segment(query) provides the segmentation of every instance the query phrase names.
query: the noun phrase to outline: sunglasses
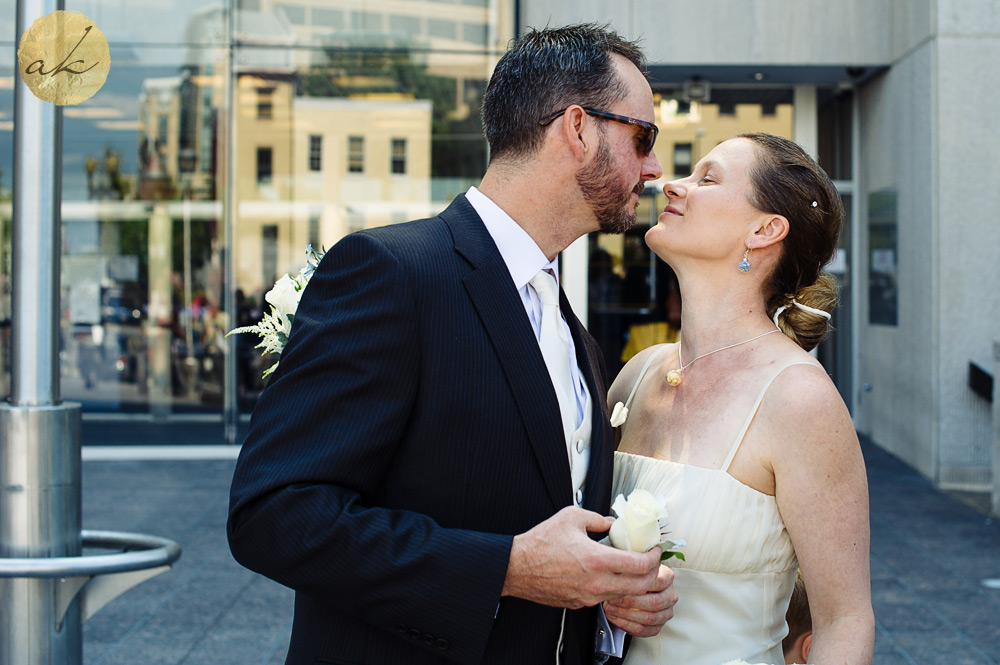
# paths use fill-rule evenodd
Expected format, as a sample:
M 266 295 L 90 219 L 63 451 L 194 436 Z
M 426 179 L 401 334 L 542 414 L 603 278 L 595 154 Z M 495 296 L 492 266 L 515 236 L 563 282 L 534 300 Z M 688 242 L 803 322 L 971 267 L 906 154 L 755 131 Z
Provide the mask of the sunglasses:
M 639 155 L 643 157 L 648 156 L 652 150 L 658 134 L 658 127 L 653 123 L 629 117 L 588 108 L 580 107 L 589 115 L 604 119 L 611 120 L 636 127 L 638 130 L 635 136 L 636 148 Z M 543 126 L 550 124 L 553 120 L 563 114 L 570 107 L 566 107 L 539 120 L 539 124 Z

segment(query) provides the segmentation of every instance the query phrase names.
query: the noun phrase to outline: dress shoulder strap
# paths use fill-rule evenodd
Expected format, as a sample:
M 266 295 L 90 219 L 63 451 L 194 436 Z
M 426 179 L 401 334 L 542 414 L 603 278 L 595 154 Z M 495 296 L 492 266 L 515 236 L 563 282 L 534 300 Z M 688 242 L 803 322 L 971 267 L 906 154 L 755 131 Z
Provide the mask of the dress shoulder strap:
M 630 406 L 640 384 L 652 363 L 667 347 L 665 343 L 662 347 L 650 355 L 642 367 L 638 377 L 634 384 L 632 389 L 625 403 L 626 409 Z
M 814 362 L 804 361 L 797 361 L 788 364 L 782 367 L 766 382 L 759 394 L 753 406 L 728 455 L 720 469 L 727 472 L 744 439 L 745 435 L 749 428 L 769 388 L 775 380 L 783 371 L 789 367 L 797 365 L 811 365 L 823 369 L 821 366 Z

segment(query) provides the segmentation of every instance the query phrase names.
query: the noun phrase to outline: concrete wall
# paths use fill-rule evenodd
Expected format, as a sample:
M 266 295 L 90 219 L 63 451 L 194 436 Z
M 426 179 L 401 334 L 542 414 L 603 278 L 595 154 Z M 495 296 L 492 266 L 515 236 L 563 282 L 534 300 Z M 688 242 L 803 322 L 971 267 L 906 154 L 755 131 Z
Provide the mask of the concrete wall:
M 726 0 L 705 0 L 696 3 L 678 0 L 553 0 L 546 2 L 527 0 L 523 3 L 523 24 L 538 27 L 584 22 L 609 23 L 622 33 L 632 37 L 641 37 L 651 62 L 711 64 L 769 64 L 773 65 L 804 64 L 883 64 L 891 61 L 893 41 L 889 37 L 889 26 L 896 6 L 889 0 Z
M 1000 162 L 995 158 L 1000 152 L 1000 76 L 993 65 L 1000 60 L 1000 6 L 988 0 L 944 0 L 924 4 L 901 1 L 893 4 L 893 62 L 889 71 L 860 90 L 862 220 L 868 222 L 868 195 L 888 189 L 898 192 L 898 238 L 899 326 L 868 325 L 867 303 L 862 305 L 858 384 L 870 384 L 871 390 L 858 393 L 857 427 L 942 486 L 984 490 L 991 481 L 992 429 L 989 403 L 967 388 L 968 366 L 971 360 L 990 372 L 993 342 L 1000 338 L 1000 232 L 995 218 L 1000 207 Z M 866 280 L 870 253 L 865 251 L 857 277 Z
M 940 461 L 938 480 L 943 486 L 986 487 L 991 478 L 992 432 L 990 404 L 967 388 L 968 366 L 971 361 L 992 372 L 992 347 L 1000 338 L 1000 233 L 997 219 L 1000 208 L 1000 120 L 1000 75 L 995 67 L 1000 60 L 1000 5 L 990 0 L 939 0 L 935 66 L 938 76 L 937 115 L 937 197 L 935 233 L 938 293 L 939 366 L 938 370 Z
M 935 330 L 936 311 L 935 300 L 933 221 L 936 204 L 934 106 L 935 94 L 931 81 L 934 58 L 934 44 L 925 41 L 883 75 L 859 92 L 860 116 L 860 231 L 864 250 L 857 258 L 855 278 L 861 281 L 865 295 L 857 305 L 860 334 L 858 344 L 860 364 L 856 370 L 857 384 L 869 387 L 859 392 L 856 407 L 857 428 L 932 479 L 937 473 Z M 897 245 L 895 274 L 898 291 L 898 324 L 894 326 L 870 324 L 868 285 L 871 256 L 868 225 L 870 196 L 888 192 L 896 194 Z

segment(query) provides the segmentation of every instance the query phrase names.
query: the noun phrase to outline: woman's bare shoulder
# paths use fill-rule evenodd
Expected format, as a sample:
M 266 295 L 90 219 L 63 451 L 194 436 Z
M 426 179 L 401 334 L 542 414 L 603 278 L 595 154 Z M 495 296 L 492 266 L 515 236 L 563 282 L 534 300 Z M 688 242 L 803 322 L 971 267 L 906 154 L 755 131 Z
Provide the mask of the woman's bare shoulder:
M 669 355 L 671 349 L 676 347 L 676 343 L 665 343 L 651 346 L 643 350 L 630 359 L 621 370 L 609 390 L 609 403 L 613 405 L 617 402 L 625 402 L 639 377 L 641 371 L 651 356 L 658 353 L 661 357 Z

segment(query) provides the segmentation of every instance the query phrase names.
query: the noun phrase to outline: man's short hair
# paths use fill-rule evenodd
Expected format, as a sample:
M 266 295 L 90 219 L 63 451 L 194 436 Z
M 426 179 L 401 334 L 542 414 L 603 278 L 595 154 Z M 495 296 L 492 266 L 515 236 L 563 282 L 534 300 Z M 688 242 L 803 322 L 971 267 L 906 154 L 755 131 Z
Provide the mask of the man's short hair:
M 498 158 L 517 158 L 532 154 L 540 145 L 547 127 L 539 125 L 540 118 L 573 104 L 604 110 L 628 94 L 626 84 L 616 75 L 610 54 L 615 53 L 627 59 L 642 71 L 644 56 L 637 43 L 624 39 L 606 26 L 583 24 L 552 29 L 529 30 L 511 43 L 509 49 L 500 59 L 489 82 L 482 104 L 482 117 L 484 132 L 490 147 L 492 161 Z

